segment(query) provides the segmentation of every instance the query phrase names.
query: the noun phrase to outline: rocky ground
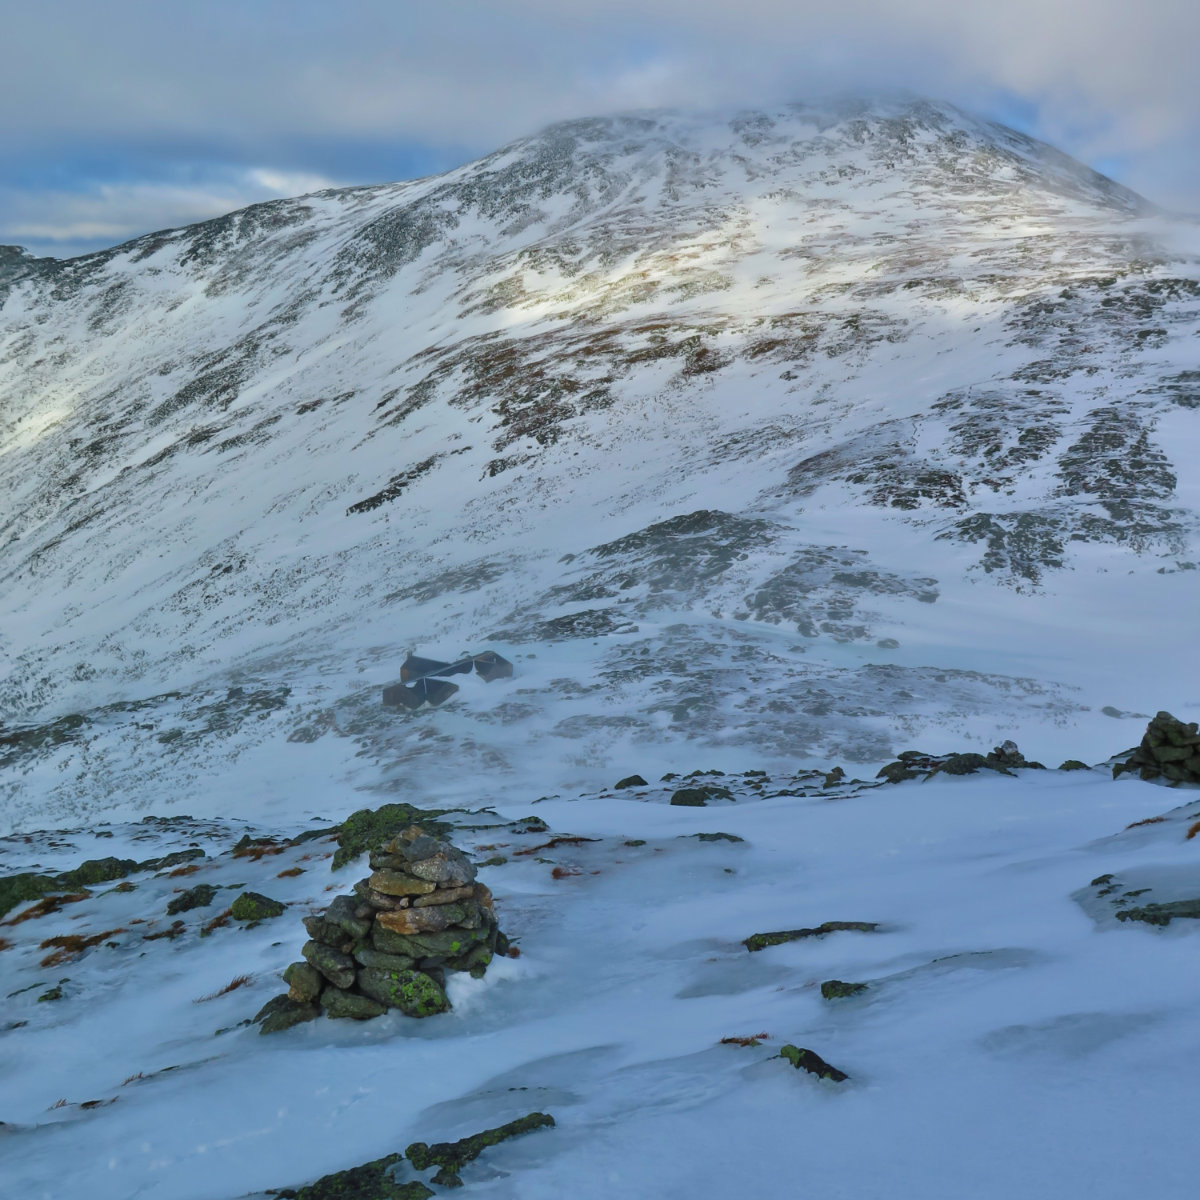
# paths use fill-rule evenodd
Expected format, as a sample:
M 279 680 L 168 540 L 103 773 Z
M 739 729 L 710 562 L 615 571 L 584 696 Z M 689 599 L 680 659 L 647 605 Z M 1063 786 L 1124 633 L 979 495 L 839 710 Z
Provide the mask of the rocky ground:
M 1009 745 L 987 755 L 906 753 L 883 778 L 854 779 L 852 771 L 627 774 L 599 793 L 543 797 L 486 811 L 377 808 L 299 830 L 180 817 L 13 836 L 0 843 L 0 958 L 7 987 L 1 1035 L 0 1134 L 10 1181 L 25 1194 L 213 1198 L 275 1193 L 324 1200 L 357 1180 L 407 1200 L 461 1184 L 493 1197 L 714 1194 L 735 1186 L 768 1187 L 794 1175 L 795 1128 L 806 1129 L 805 1175 L 824 1195 L 885 1195 L 884 1186 L 940 1197 L 1060 1196 L 1064 1189 L 1115 1200 L 1136 1184 L 1171 1199 L 1189 1194 L 1188 1069 L 1195 1028 L 1191 941 L 1200 929 L 1200 801 L 1194 787 L 1113 778 L 1113 763 L 1040 768 Z M 416 817 L 465 852 L 512 943 L 481 978 L 446 972 L 448 1011 L 424 1017 L 339 1011 L 262 1038 L 254 1021 L 330 905 L 362 903 L 354 883 Z

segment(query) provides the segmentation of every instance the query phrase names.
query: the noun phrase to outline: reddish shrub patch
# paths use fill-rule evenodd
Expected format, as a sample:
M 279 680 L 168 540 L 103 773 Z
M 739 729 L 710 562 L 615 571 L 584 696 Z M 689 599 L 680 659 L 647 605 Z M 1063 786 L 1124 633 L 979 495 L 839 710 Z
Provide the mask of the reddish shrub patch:
M 53 952 L 41 960 L 41 967 L 52 967 L 76 959 L 85 951 L 105 941 L 118 934 L 125 932 L 125 928 L 117 928 L 92 935 L 62 935 L 47 939 L 40 944 L 40 948 L 45 949 L 53 948 Z
M 1127 830 L 1138 827 L 1165 822 L 1164 816 L 1156 816 L 1131 823 L 1124 828 Z

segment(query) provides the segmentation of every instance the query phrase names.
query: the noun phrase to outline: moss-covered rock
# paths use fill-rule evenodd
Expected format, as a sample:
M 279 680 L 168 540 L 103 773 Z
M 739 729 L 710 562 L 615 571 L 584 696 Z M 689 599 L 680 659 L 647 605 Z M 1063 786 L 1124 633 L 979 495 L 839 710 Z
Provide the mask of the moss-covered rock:
M 644 778 L 637 774 L 633 774 L 622 779 L 615 784 L 615 790 L 620 790 L 635 787 L 639 788 L 648 786 L 647 782 Z
M 295 1001 L 285 994 L 274 997 L 263 1006 L 251 1021 L 260 1025 L 260 1034 L 279 1032 L 309 1020 L 315 1019 L 320 1013 L 320 1009 L 314 1004 Z
M 790 1044 L 781 1047 L 780 1056 L 797 1069 L 802 1069 L 816 1075 L 820 1078 L 840 1083 L 850 1078 L 847 1074 L 827 1062 L 813 1051 Z
M 322 993 L 320 1003 L 322 1008 L 330 1018 L 341 1019 L 366 1020 L 382 1015 L 386 1010 L 386 1006 L 367 996 L 345 991 L 336 987 L 328 987 Z
M 217 895 L 217 888 L 208 884 L 199 884 L 174 897 L 168 904 L 166 910 L 167 915 L 175 915 L 198 908 L 210 906 Z
M 711 799 L 733 799 L 733 795 L 729 788 L 721 785 L 702 785 L 677 789 L 671 796 L 670 806 L 705 807 Z
M 356 973 L 356 965 L 353 958 L 324 944 L 310 940 L 303 945 L 301 952 L 304 959 L 335 987 L 344 989 L 353 986 Z
M 890 783 L 898 783 L 921 777 L 920 773 L 904 761 L 895 761 L 884 766 L 877 774 L 876 778 L 881 778 Z
M 352 952 L 353 959 L 364 967 L 372 967 L 387 971 L 401 971 L 413 969 L 416 960 L 408 956 L 388 954 L 368 946 L 356 946 Z
M 139 863 L 133 860 L 106 857 L 101 859 L 87 860 L 73 870 L 60 874 L 57 878 L 58 886 L 67 890 L 74 890 L 120 879 L 139 869 Z
M 294 962 L 283 971 L 283 979 L 289 986 L 288 997 L 298 1003 L 313 1003 L 318 999 L 325 983 L 324 977 L 307 962 Z
M 245 891 L 233 901 L 230 911 L 235 920 L 247 922 L 255 922 L 273 918 L 284 913 L 286 906 L 280 902 L 254 891 Z
M 424 810 L 402 803 L 389 803 L 374 809 L 361 809 L 350 815 L 343 823 L 338 834 L 338 849 L 333 856 L 332 869 L 336 870 L 367 852 L 380 849 L 416 822 L 428 833 L 439 836 L 450 832 L 451 826 L 436 819 L 449 810 Z
M 1088 764 L 1076 759 L 1067 759 L 1057 769 L 1061 771 L 1091 770 Z
M 1119 921 L 1135 921 L 1160 926 L 1169 925 L 1173 919 L 1200 919 L 1200 898 L 1172 902 L 1148 904 L 1142 907 L 1131 908 L 1115 913 Z
M 879 928 L 878 923 L 833 921 L 822 923 L 821 926 L 754 934 L 743 941 L 749 952 L 760 951 L 768 947 L 813 937 L 821 937 L 829 933 L 842 931 L 873 932 Z
M 421 1018 L 449 1011 L 450 1004 L 443 989 L 425 973 L 413 970 L 389 971 L 374 967 L 364 967 L 358 974 L 358 986 L 363 993 L 386 1007 L 398 1009 L 407 1016 Z
M 315 1182 L 298 1190 L 280 1189 L 276 1195 L 294 1200 L 427 1200 L 436 1194 L 421 1181 L 397 1183 L 390 1172 L 404 1157 L 395 1153 L 350 1169 L 324 1176 Z
M 864 983 L 849 982 L 838 980 L 828 980 L 821 983 L 821 994 L 824 999 L 829 1000 L 847 998 L 860 994 L 868 990 L 868 985 Z
M 19 904 L 37 900 L 58 889 L 55 877 L 26 872 L 0 878 L 0 919 Z
M 477 1157 L 486 1149 L 514 1137 L 545 1127 L 554 1127 L 556 1122 L 550 1114 L 534 1112 L 505 1124 L 450 1143 L 436 1143 L 431 1145 L 421 1142 L 414 1143 L 407 1147 L 405 1155 L 416 1170 L 423 1171 L 435 1166 L 456 1174 L 468 1163 Z

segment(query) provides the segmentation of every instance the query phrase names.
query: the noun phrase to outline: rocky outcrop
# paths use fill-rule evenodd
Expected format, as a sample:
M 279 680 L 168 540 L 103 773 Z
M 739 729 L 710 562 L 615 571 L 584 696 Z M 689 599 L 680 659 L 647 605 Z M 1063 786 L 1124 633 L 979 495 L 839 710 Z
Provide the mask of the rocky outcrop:
M 1139 746 L 1130 751 L 1124 762 L 1117 762 L 1113 768 L 1113 779 L 1125 773 L 1137 772 L 1141 779 L 1147 781 L 1163 778 L 1172 783 L 1200 783 L 1200 727 L 1196 722 L 1184 723 L 1165 711 L 1160 711 L 1150 722 Z
M 396 1008 L 409 1017 L 427 1017 L 450 1009 L 445 990 L 446 971 L 464 971 L 481 978 L 495 952 L 507 950 L 507 940 L 499 930 L 489 889 L 476 881 L 476 868 L 459 849 L 413 825 L 368 856 L 372 874 L 354 885 L 353 895 L 338 896 L 326 909 L 303 920 L 310 939 L 302 948 L 303 961 L 291 964 L 283 974 L 289 988 L 285 1006 L 261 1024 L 262 1032 L 272 1032 L 324 1012 L 327 1016 L 363 1020 Z
M 1010 775 L 1015 769 L 1045 769 L 1043 763 L 1027 760 L 1013 741 L 1007 740 L 984 755 L 974 752 L 966 752 L 936 755 L 914 750 L 901 752 L 896 761 L 885 765 L 876 776 L 892 784 L 923 777 L 929 778 L 938 773 L 953 775 L 972 774 L 984 768 Z

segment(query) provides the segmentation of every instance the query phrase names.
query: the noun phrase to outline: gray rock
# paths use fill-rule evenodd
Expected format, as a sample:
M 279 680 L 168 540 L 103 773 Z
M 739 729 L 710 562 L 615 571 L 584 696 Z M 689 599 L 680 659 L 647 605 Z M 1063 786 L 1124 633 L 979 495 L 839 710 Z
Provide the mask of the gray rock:
M 305 960 L 336 988 L 346 989 L 354 985 L 356 966 L 353 958 L 317 941 L 307 941 L 302 948 L 302 954 Z
M 209 884 L 201 884 L 188 889 L 172 899 L 168 904 L 166 909 L 167 915 L 175 915 L 197 908 L 210 906 L 216 896 L 217 888 Z
M 358 903 L 346 896 L 337 896 L 323 913 L 325 921 L 338 927 L 353 940 L 357 941 L 366 937 L 370 933 L 371 922 L 357 915 Z
M 329 1017 L 343 1019 L 366 1020 L 382 1015 L 386 1010 L 386 1006 L 366 996 L 345 991 L 335 987 L 324 990 L 321 999 L 321 1006 Z
M 283 979 L 289 986 L 288 998 L 298 1003 L 311 1003 L 318 999 L 325 983 L 323 976 L 307 962 L 296 962 L 289 965 L 283 972 Z

